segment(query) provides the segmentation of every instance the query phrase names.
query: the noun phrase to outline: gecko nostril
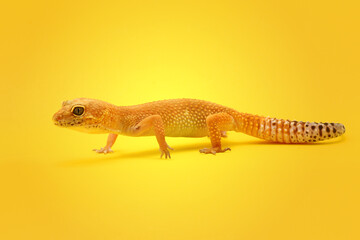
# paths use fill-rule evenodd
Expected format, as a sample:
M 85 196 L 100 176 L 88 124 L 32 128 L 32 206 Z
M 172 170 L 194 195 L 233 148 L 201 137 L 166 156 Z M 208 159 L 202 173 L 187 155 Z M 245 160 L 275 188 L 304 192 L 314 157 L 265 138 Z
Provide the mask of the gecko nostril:
M 62 115 L 60 114 L 54 114 L 53 119 L 55 121 L 59 121 L 62 117 Z

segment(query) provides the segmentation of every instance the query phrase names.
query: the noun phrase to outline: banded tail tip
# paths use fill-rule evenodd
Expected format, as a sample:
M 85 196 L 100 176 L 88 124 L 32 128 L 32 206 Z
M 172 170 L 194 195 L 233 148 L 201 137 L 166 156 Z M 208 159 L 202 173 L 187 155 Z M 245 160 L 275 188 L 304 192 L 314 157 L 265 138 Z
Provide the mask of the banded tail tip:
M 345 132 L 345 126 L 343 124 L 339 123 L 335 123 L 335 125 L 334 123 L 336 131 L 338 131 L 339 136 L 344 134 Z
M 310 122 L 306 122 L 305 125 L 305 138 L 306 142 L 315 142 L 334 138 L 338 137 L 344 134 L 345 132 L 345 127 L 343 124 L 339 123 L 322 123 Z

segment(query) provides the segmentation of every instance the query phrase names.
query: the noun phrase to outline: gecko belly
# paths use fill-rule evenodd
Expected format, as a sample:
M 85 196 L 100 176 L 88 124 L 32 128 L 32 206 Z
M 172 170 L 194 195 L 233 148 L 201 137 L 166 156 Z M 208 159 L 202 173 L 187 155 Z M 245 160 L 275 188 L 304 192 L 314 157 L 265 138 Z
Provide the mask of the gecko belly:
M 174 137 L 194 137 L 192 138 L 205 137 L 209 135 L 209 134 L 207 129 L 202 129 L 186 128 L 170 129 L 172 128 L 168 129 L 165 129 L 165 136 Z

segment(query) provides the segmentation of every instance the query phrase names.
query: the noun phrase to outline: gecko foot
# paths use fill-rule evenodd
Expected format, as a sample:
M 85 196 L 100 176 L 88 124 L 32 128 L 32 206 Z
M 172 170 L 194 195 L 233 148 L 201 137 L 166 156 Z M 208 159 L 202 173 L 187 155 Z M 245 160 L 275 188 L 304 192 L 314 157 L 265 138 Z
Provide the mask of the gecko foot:
M 161 153 L 160 159 L 161 157 L 162 159 L 163 155 L 165 155 L 165 159 L 167 159 L 169 157 L 170 160 L 171 158 L 171 157 L 170 153 L 168 149 L 173 150 L 175 149 L 171 148 L 167 143 L 167 147 L 162 149 L 162 148 L 159 149 Z
M 230 151 L 232 150 L 229 148 L 222 149 L 217 147 L 215 148 L 208 148 L 200 149 L 199 151 L 200 153 L 211 154 L 215 155 L 217 153 L 221 153 L 229 150 Z
M 98 149 L 94 149 L 92 150 L 98 153 L 105 153 L 103 154 L 111 153 L 114 151 L 109 147 L 103 147 L 105 148 Z

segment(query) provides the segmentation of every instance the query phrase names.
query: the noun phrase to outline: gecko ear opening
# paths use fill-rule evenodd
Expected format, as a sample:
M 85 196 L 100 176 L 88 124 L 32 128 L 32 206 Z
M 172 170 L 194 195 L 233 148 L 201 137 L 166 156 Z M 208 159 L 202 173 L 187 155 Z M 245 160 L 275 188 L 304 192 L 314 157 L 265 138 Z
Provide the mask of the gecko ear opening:
M 83 115 L 85 111 L 85 107 L 83 106 L 75 105 L 72 109 L 71 111 L 74 115 L 79 116 Z

